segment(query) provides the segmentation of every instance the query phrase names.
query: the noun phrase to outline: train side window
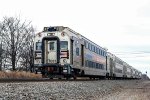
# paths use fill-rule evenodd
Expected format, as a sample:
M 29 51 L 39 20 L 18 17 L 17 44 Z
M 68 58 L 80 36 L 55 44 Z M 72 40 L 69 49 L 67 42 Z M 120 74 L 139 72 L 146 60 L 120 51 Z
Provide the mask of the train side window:
M 104 53 L 104 57 L 106 57 L 106 50 Z
M 91 62 L 91 66 L 93 69 L 93 62 Z
M 88 48 L 90 51 L 90 43 L 88 43 Z
M 94 66 L 92 67 L 96 68 L 96 63 L 94 61 Z
M 101 64 L 99 64 L 99 69 L 101 69 Z
M 86 44 L 86 48 L 88 49 L 88 41 Z
M 101 69 L 103 69 L 103 65 L 101 63 Z
M 97 50 L 97 47 L 95 47 L 95 54 Z
M 100 69 L 100 64 L 98 64 L 98 69 Z
M 88 60 L 85 61 L 85 66 L 88 67 Z
M 102 63 L 101 65 L 101 69 L 104 69 L 104 67 Z
M 99 48 L 97 48 L 97 52 L 95 53 L 99 54 Z
M 99 48 L 99 56 L 101 54 L 101 50 Z
M 68 41 L 60 41 L 60 45 L 61 51 L 63 49 L 67 50 L 68 48 Z
M 85 40 L 84 43 L 85 48 L 87 48 L 87 42 Z
M 104 55 L 103 56 L 105 57 L 105 50 L 104 53 L 103 51 Z
M 84 41 L 84 44 L 86 48 L 86 41 Z
M 90 62 L 92 63 L 92 68 L 94 68 L 94 62 Z
M 102 52 L 102 57 L 103 55 L 103 50 Z
M 76 55 L 79 56 L 79 48 L 76 48 Z
M 96 46 L 95 52 L 97 53 L 97 48 Z
M 92 44 L 90 44 L 90 49 L 92 52 Z
M 96 63 L 96 67 L 98 70 L 98 63 Z
M 93 62 L 89 61 L 89 67 L 92 67 L 92 63 Z
M 102 69 L 102 64 L 99 64 L 99 69 Z
M 42 43 L 40 42 L 36 42 L 36 50 L 41 50 L 42 48 Z
M 90 67 L 90 61 L 88 61 L 88 67 Z
M 103 51 L 103 55 L 105 58 L 105 51 Z
M 94 46 L 92 44 L 92 51 L 94 51 Z
M 102 54 L 102 49 L 101 51 L 101 56 Z
M 99 48 L 97 48 L 97 54 L 99 54 Z
M 93 50 L 92 50 L 94 53 L 94 44 L 93 46 Z

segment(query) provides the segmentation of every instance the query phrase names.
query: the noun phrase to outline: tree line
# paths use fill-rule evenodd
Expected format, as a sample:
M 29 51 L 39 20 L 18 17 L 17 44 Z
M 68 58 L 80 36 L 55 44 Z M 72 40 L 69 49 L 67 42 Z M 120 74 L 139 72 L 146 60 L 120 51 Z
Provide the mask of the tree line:
M 26 70 L 30 70 L 31 65 L 32 67 L 33 57 L 33 49 L 34 35 L 35 29 L 31 24 L 31 22 L 23 21 L 20 18 L 16 17 L 3 17 L 3 18 L 0 22 L 0 71 L 4 69 L 10 69 L 14 71 L 15 70 L 23 69 Z

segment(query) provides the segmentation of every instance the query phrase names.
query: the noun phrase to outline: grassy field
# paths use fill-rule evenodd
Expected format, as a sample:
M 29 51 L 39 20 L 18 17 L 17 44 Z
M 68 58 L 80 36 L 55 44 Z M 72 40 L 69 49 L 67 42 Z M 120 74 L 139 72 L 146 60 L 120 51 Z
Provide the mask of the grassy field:
M 37 74 L 29 72 L 21 71 L 14 71 L 6 72 L 0 71 L 0 79 L 31 79 L 42 78 L 42 75 L 41 74 Z

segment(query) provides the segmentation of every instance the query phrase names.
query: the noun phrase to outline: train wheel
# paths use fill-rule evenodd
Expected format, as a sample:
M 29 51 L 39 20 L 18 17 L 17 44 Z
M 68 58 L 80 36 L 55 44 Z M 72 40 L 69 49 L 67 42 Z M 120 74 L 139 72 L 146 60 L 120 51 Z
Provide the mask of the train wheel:
M 69 80 L 70 78 L 71 77 L 66 77 L 66 80 Z
M 74 74 L 73 79 L 76 80 L 77 78 L 76 74 L 75 76 Z

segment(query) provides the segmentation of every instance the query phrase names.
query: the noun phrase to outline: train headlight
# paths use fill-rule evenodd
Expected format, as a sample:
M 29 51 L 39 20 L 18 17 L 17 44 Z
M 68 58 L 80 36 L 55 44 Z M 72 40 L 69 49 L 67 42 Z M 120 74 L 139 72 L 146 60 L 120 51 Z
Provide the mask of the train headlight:
M 65 32 L 62 32 L 61 35 L 62 36 L 64 37 L 65 36 Z
M 63 62 L 66 63 L 67 63 L 67 59 L 63 59 Z

